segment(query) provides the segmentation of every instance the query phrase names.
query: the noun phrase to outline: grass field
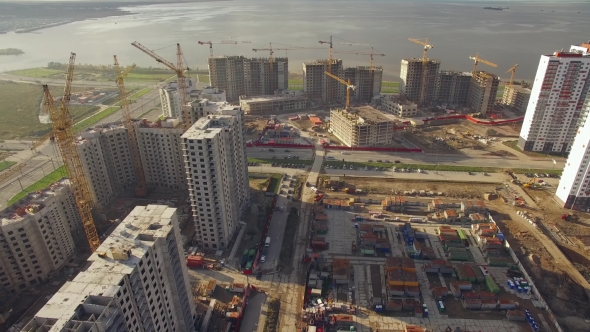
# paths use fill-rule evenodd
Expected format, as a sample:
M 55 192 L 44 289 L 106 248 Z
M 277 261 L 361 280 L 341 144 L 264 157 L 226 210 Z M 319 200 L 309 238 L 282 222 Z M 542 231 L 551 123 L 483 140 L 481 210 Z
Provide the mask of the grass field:
M 2 121 L 0 121 L 0 139 L 16 139 L 30 137 L 40 137 L 46 134 L 51 128 L 51 124 L 41 124 L 38 117 L 39 107 L 42 100 L 43 94 L 42 88 L 37 85 L 4 81 L 0 81 L 0 114 Z M 98 109 L 94 106 L 71 106 L 70 111 L 73 116 L 75 121 L 85 117 Z M 54 97 L 60 96 L 63 92 L 63 88 L 58 86 L 51 86 L 50 90 Z M 80 91 L 78 88 L 73 91 Z
M 382 84 L 381 93 L 398 93 L 399 91 L 399 82 L 385 81 L 383 81 Z
M 24 197 L 29 193 L 44 189 L 51 184 L 61 179 L 62 178 L 67 176 L 66 173 L 65 168 L 66 167 L 62 166 L 55 170 L 44 177 L 35 183 L 26 188 L 22 191 L 14 196 L 8 201 L 7 206 L 9 206 L 13 204 Z
M 10 74 L 23 76 L 34 77 L 46 78 L 54 76 L 59 76 L 63 77 L 64 76 L 64 72 L 60 70 L 51 69 L 45 68 L 30 68 L 28 69 L 16 70 L 8 72 Z
M 366 166 L 373 167 L 380 167 L 391 168 L 395 166 L 397 169 L 406 168 L 427 170 L 444 171 L 469 172 L 486 172 L 490 173 L 495 172 L 503 172 L 502 168 L 467 166 L 436 164 L 406 164 L 400 163 L 396 164 L 381 162 L 346 162 L 344 163 L 340 161 L 326 161 L 323 165 L 341 166 L 346 164 L 361 168 Z M 519 169 L 511 169 L 517 173 L 545 173 L 561 175 L 562 170 L 554 169 L 547 169 L 543 170 L 539 169 Z
M 0 171 L 2 171 L 9 168 L 17 162 L 9 161 L 0 161 Z
M 77 132 L 89 127 L 103 119 L 111 115 L 120 110 L 120 106 L 112 106 L 84 120 L 75 124 L 74 127 L 74 131 Z
M 141 90 L 129 97 L 129 101 L 132 102 L 147 94 L 153 90 L 152 88 L 146 88 Z

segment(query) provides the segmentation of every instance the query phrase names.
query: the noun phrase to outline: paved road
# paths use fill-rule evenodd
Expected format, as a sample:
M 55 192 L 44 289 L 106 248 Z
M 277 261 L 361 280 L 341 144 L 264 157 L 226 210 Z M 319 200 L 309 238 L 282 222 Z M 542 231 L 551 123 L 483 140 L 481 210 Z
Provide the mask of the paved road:
M 39 85 L 43 84 L 63 86 L 64 84 L 64 79 L 55 79 L 43 78 L 14 75 L 6 73 L 0 73 L 0 80 L 8 81 L 12 81 L 18 83 L 39 84 Z M 103 87 L 112 87 L 116 88 L 117 86 L 115 82 L 107 81 L 86 81 L 74 80 L 71 85 L 75 87 L 78 86 Z M 155 82 L 129 82 L 128 85 L 130 87 L 134 86 L 143 87 L 153 87 Z
M 240 332 L 256 332 L 259 327 L 259 320 L 262 310 L 262 305 L 266 302 L 267 298 L 266 294 L 262 293 L 259 293 L 254 296 L 250 296 L 248 300 L 248 305 L 244 314 L 240 329 Z
M 271 159 L 274 157 L 280 160 L 287 156 L 299 156 L 300 160 L 306 159 L 308 160 L 313 158 L 313 153 L 311 149 L 290 149 L 278 148 L 274 149 L 274 152 L 269 152 L 267 148 L 251 147 L 247 147 L 247 153 L 248 157 L 252 158 Z M 289 152 L 285 152 L 285 150 L 289 150 Z

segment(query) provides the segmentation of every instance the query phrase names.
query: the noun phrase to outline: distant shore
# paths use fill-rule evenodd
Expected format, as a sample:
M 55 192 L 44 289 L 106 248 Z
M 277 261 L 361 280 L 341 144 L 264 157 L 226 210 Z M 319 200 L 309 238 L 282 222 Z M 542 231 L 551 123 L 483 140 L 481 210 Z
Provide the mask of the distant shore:
M 5 55 L 17 55 L 24 54 L 24 51 L 14 48 L 7 48 L 3 49 L 0 49 L 0 56 Z

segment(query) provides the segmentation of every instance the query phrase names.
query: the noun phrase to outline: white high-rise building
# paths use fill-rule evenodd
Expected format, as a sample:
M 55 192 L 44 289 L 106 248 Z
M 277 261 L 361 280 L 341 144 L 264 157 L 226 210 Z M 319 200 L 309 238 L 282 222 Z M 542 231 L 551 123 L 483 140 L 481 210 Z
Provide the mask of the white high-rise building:
M 198 244 L 206 248 L 226 248 L 231 238 L 238 228 L 241 215 L 244 210 L 249 204 L 250 197 L 244 134 L 244 115 L 242 110 L 235 106 L 226 106 L 221 108 L 213 115 L 207 115 L 201 118 L 182 135 L 182 140 L 188 184 Z
M 85 240 L 73 194 L 70 188 L 68 180 L 61 180 L 42 190 L 27 196 L 16 203 L 0 212 L 0 293 L 14 294 L 41 284 L 61 269 L 75 255 L 75 241 Z
M 65 285 L 48 301 L 21 330 L 29 332 L 97 331 L 112 332 L 140 331 L 149 332 L 188 332 L 195 331 L 194 324 L 196 313 L 187 269 L 184 260 L 181 237 L 176 209 L 161 205 L 137 206 L 88 259 L 88 267 Z
M 181 103 L 180 96 L 178 92 L 178 83 L 175 81 L 169 83 L 164 87 L 159 89 L 160 98 L 161 102 L 162 114 L 165 117 L 181 118 Z M 194 79 L 190 78 L 185 80 L 187 87 L 189 96 L 186 98 L 190 98 L 191 94 L 197 93 L 196 89 L 196 85 Z
M 542 55 L 532 89 L 520 135 L 518 145 L 522 149 L 527 151 L 552 152 L 562 153 L 570 151 L 573 142 L 579 127 L 584 123 L 588 113 L 588 108 L 583 107 L 590 85 L 590 55 L 579 50 L 579 46 L 574 45 L 569 52 L 556 52 L 551 55 Z
M 555 194 L 556 200 L 560 202 L 566 208 L 577 210 L 588 211 L 590 208 L 590 121 L 586 121 L 584 125 L 578 129 L 557 189 Z M 590 108 L 590 98 L 587 97 L 583 107 Z

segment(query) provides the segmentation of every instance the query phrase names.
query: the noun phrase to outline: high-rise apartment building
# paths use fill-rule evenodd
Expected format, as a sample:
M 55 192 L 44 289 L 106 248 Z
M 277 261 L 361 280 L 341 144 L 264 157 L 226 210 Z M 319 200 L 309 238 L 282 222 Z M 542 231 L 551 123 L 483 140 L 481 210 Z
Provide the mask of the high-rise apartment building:
M 468 94 L 471 82 L 472 73 L 468 72 L 448 71 L 440 71 L 436 80 L 436 91 L 434 100 L 438 103 L 441 103 L 451 105 L 456 105 L 460 107 L 463 107 L 467 105 Z
M 75 241 L 84 241 L 80 218 L 68 180 L 61 180 L 42 190 L 27 196 L 16 203 L 0 212 L 0 294 L 14 294 L 43 283 L 49 278 L 59 272 L 75 253 Z
M 590 121 L 587 120 L 585 124 L 578 129 L 562 174 L 555 196 L 556 200 L 561 203 L 563 207 L 577 210 L 586 211 L 590 210 Z M 590 108 L 590 98 L 586 99 L 584 107 Z
M 162 114 L 166 117 L 181 118 L 181 111 L 182 113 L 181 105 L 180 96 L 178 92 L 178 83 L 175 81 L 173 81 L 168 83 L 165 87 L 159 89 L 160 98 L 161 102 Z M 196 89 L 196 85 L 193 79 L 189 77 L 186 82 L 189 95 L 192 95 L 197 92 Z
M 395 122 L 387 117 L 381 112 L 369 106 L 362 106 L 362 107 L 339 110 L 335 109 L 330 111 L 330 127 L 329 131 L 335 135 L 343 144 L 349 147 L 387 145 L 393 143 L 393 129 Z
M 401 65 L 400 76 L 401 80 L 400 85 L 400 93 L 404 95 L 407 99 L 420 105 L 427 105 L 433 102 L 435 98 L 436 88 L 436 82 L 440 66 L 440 61 L 432 59 L 428 59 L 424 64 L 422 59 L 412 58 L 410 59 L 401 59 Z
M 278 90 L 284 90 L 288 89 L 288 58 L 274 58 L 272 63 L 268 58 L 246 58 L 242 56 L 220 56 L 218 57 L 213 57 L 208 60 L 211 85 L 225 91 L 227 100 L 230 101 L 237 101 L 241 95 L 251 96 L 258 95 L 273 95 Z
M 531 94 L 531 89 L 525 88 L 518 85 L 514 85 L 505 87 L 502 99 L 502 104 L 509 106 L 514 109 L 520 112 L 525 112 L 529 102 Z
M 484 114 L 494 109 L 499 83 L 499 77 L 491 73 L 483 71 L 477 71 L 471 78 L 467 101 L 467 105 L 472 111 Z
M 138 331 L 153 332 L 187 332 L 195 331 L 194 324 L 196 313 L 187 270 L 185 265 L 176 209 L 160 205 L 137 206 L 88 259 L 89 266 L 72 280 L 65 283 L 22 329 L 27 332 L 95 331 L 114 332 Z
M 239 107 L 231 106 L 222 107 L 215 115 L 208 115 L 200 119 L 182 135 L 182 142 L 190 197 L 198 244 L 206 248 L 226 248 L 238 227 L 241 215 L 244 210 L 249 204 L 250 197 L 244 135 L 244 113 Z
M 518 145 L 521 149 L 528 151 L 555 152 L 565 152 L 569 151 L 580 126 L 585 122 L 589 109 L 583 105 L 587 97 L 590 85 L 589 73 L 590 67 L 590 55 L 579 50 L 580 46 L 572 46 L 573 52 L 556 52 L 550 55 L 542 55 L 538 67 L 520 134 Z
M 344 79 L 346 80 L 350 79 L 351 84 L 355 86 L 355 90 L 351 91 L 351 99 L 360 103 L 371 103 L 373 97 L 380 95 L 382 84 L 382 79 L 383 71 L 382 67 L 373 67 L 373 69 L 367 66 L 359 66 L 355 67 L 347 68 L 344 71 Z
M 345 100 L 346 92 L 346 86 L 325 74 L 325 73 L 329 68 L 328 60 L 318 60 L 314 62 L 303 62 L 303 90 L 304 92 L 310 100 L 318 102 L 341 102 Z M 336 76 L 344 79 L 344 72 L 342 60 L 338 59 L 332 59 L 331 73 Z

